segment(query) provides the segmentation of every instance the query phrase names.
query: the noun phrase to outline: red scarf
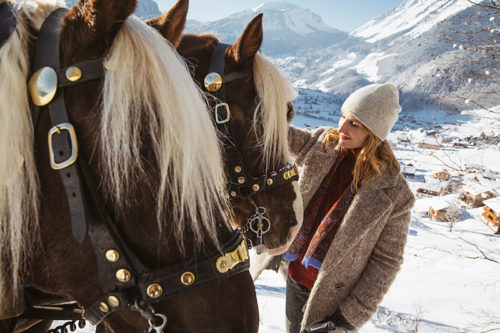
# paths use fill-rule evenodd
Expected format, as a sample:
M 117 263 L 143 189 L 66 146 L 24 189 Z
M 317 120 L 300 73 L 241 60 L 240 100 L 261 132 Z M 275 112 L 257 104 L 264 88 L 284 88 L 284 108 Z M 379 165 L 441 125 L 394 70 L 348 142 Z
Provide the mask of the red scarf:
M 304 222 L 296 237 L 286 253 L 284 255 L 284 260 L 291 261 L 289 269 L 294 270 L 299 274 L 290 274 L 293 279 L 295 275 L 300 276 L 312 274 L 311 278 L 305 280 L 311 280 L 311 289 L 317 273 L 345 214 L 355 194 L 351 185 L 352 179 L 352 173 L 355 161 L 355 155 L 350 153 L 345 154 L 341 153 L 311 200 L 304 213 Z M 310 273 L 298 272 L 305 270 Z

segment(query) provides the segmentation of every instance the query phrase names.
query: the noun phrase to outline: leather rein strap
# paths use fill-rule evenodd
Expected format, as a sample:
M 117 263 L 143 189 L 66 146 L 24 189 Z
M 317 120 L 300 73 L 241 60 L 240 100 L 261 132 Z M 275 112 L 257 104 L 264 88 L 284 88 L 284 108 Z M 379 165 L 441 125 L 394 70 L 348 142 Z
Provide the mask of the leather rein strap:
M 235 230 L 227 241 L 221 245 L 221 249 L 189 261 L 150 270 L 133 252 L 124 241 L 116 227 L 117 223 L 105 207 L 96 182 L 87 162 L 77 154 L 78 149 L 77 136 L 65 106 L 64 88 L 104 77 L 103 59 L 92 60 L 60 68 L 59 47 L 61 23 L 68 9 L 57 9 L 44 22 L 38 36 L 35 53 L 36 57 L 30 82 L 33 122 L 36 127 L 40 112 L 49 111 L 52 128 L 49 133 L 50 156 L 52 168 L 60 173 L 69 206 L 73 235 L 78 242 L 82 242 L 87 235 L 91 242 L 96 256 L 101 284 L 104 294 L 95 302 L 85 309 L 82 317 L 95 325 L 99 324 L 108 314 L 130 306 L 151 321 L 153 313 L 151 305 L 188 290 L 233 276 L 249 269 L 248 249 L 240 231 Z M 41 78 L 56 78 L 55 85 L 50 87 L 55 93 L 52 100 L 45 100 L 46 88 Z M 84 187 L 88 192 L 92 204 L 87 206 L 83 193 Z
M 209 92 L 216 100 L 214 116 L 218 128 L 219 138 L 224 147 L 228 165 L 229 177 L 229 190 L 226 196 L 228 199 L 239 198 L 247 199 L 252 195 L 298 180 L 298 171 L 296 165 L 289 165 L 279 170 L 270 172 L 259 177 L 253 177 L 244 163 L 243 155 L 234 142 L 230 124 L 230 111 L 227 101 L 225 90 L 225 85 L 230 82 L 239 79 L 252 75 L 251 71 L 224 73 L 225 67 L 225 52 L 230 45 L 218 43 L 213 51 L 209 71 L 209 75 L 216 72 L 222 79 L 222 84 L 219 89 L 214 92 Z

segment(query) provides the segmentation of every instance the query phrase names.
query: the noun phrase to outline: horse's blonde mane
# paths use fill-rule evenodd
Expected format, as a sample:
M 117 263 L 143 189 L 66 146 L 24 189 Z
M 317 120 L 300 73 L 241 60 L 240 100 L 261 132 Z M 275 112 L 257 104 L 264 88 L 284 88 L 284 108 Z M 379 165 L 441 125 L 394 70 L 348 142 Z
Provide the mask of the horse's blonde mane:
M 203 237 L 210 236 L 215 240 L 216 216 L 220 215 L 220 198 L 223 192 L 225 181 L 217 137 L 200 91 L 193 81 L 185 64 L 172 47 L 161 35 L 138 19 L 131 16 L 120 30 L 105 62 L 109 69 L 105 75 L 101 130 L 103 153 L 106 159 L 105 163 L 106 191 L 113 201 L 119 205 L 127 204 L 123 189 L 145 172 L 140 157 L 141 129 L 147 129 L 152 140 L 151 144 L 161 171 L 157 184 L 157 216 L 159 224 L 174 223 L 177 240 L 181 240 L 186 228 L 191 228 L 199 245 Z M 165 210 L 167 201 L 170 208 L 168 222 Z
M 289 81 L 281 71 L 260 53 L 256 53 L 253 68 L 255 84 L 260 100 L 259 106 L 260 110 L 255 113 L 254 125 L 259 124 L 259 116 L 263 126 L 263 134 L 260 139 L 259 143 L 262 147 L 262 156 L 267 170 L 271 166 L 282 165 L 290 161 L 290 155 L 288 145 L 287 103 L 295 99 L 297 93 Z
M 9 294 L 16 295 L 19 287 L 19 272 L 25 260 L 36 243 L 38 235 L 38 197 L 39 185 L 34 156 L 34 131 L 31 119 L 26 83 L 29 70 L 28 41 L 29 35 L 26 25 L 26 19 L 32 26 L 32 20 L 37 23 L 35 29 L 39 28 L 43 19 L 55 9 L 62 6 L 61 2 L 44 3 L 30 2 L 29 5 L 24 4 L 19 9 L 25 15 L 18 15 L 16 26 L 6 42 L 0 49 L 0 102 L 0 259 L 0 299 L 4 302 L 12 299 L 2 297 Z

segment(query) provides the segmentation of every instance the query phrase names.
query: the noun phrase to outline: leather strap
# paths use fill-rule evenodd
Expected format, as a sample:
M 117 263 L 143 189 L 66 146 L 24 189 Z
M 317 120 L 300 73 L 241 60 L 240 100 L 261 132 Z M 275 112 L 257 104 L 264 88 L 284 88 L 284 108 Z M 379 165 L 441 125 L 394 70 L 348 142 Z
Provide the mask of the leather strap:
M 85 201 L 79 173 L 78 163 L 74 163 L 58 171 L 65 190 L 66 196 L 71 217 L 72 232 L 75 239 L 80 243 L 82 243 L 87 233 L 87 225 L 85 213 Z M 60 69 L 59 40 L 61 29 L 61 23 L 67 11 L 64 7 L 52 12 L 44 22 L 40 30 L 36 44 L 34 72 L 43 67 L 47 66 L 56 69 Z M 54 160 L 58 163 L 68 160 L 71 156 L 77 142 L 72 142 L 69 131 L 60 131 L 59 134 L 52 135 L 52 150 L 54 154 Z M 53 101 L 48 105 L 40 109 L 48 109 L 52 127 L 64 124 L 71 124 L 65 105 L 64 93 L 64 89 L 59 89 Z
M 17 18 L 15 14 L 14 9 L 9 2 L 5 2 L 0 5 L 0 48 L 7 41 L 15 27 L 17 22 Z

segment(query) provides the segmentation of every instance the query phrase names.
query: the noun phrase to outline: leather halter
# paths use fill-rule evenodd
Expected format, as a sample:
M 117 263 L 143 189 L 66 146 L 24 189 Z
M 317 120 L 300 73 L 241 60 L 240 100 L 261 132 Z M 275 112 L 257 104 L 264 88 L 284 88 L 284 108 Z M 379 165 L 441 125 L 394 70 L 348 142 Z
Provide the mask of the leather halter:
M 106 210 L 96 182 L 88 164 L 78 153 L 77 135 L 66 109 L 64 95 L 65 87 L 76 85 L 103 77 L 105 73 L 102 58 L 76 64 L 60 69 L 59 52 L 59 39 L 61 31 L 61 23 L 67 11 L 62 8 L 56 10 L 45 20 L 39 33 L 35 51 L 36 57 L 33 70 L 34 75 L 30 81 L 30 91 L 32 95 L 32 102 L 38 101 L 39 106 L 32 105 L 33 124 L 36 126 L 39 114 L 48 110 L 53 128 L 49 133 L 49 140 L 52 168 L 59 171 L 63 182 L 70 211 L 73 234 L 76 240 L 81 242 L 88 236 L 92 244 L 97 261 L 101 286 L 105 293 L 90 306 L 85 309 L 82 317 L 95 325 L 100 323 L 110 313 L 128 307 L 138 311 L 150 322 L 150 327 L 153 327 L 152 321 L 163 315 L 155 314 L 152 305 L 185 291 L 233 276 L 249 269 L 248 251 L 241 232 L 235 230 L 230 237 L 219 249 L 215 249 L 202 257 L 155 269 L 148 268 L 133 252 L 124 241 L 116 227 L 117 223 L 111 214 Z M 49 95 L 52 99 L 45 98 L 44 80 L 36 81 L 45 74 L 52 78 L 57 77 L 56 82 Z M 84 188 L 92 199 L 89 205 L 85 202 L 83 194 Z M 43 94 L 42 98 L 37 98 L 36 93 Z
M 229 171 L 229 189 L 226 195 L 227 199 L 240 198 L 247 199 L 252 195 L 298 180 L 298 171 L 296 165 L 289 165 L 279 170 L 270 172 L 259 177 L 254 177 L 249 171 L 244 162 L 243 156 L 235 143 L 232 133 L 230 123 L 230 111 L 225 92 L 225 84 L 235 80 L 243 78 L 253 74 L 249 71 L 224 73 L 225 67 L 225 52 L 230 45 L 221 43 L 218 43 L 213 51 L 210 65 L 209 74 L 216 73 L 222 78 L 222 85 L 214 92 L 210 93 L 216 100 L 214 118 L 218 128 L 219 138 L 225 150 Z
M 16 26 L 17 20 L 16 16 L 11 4 L 9 2 L 5 2 L 0 5 L 0 48 L 5 43 Z

